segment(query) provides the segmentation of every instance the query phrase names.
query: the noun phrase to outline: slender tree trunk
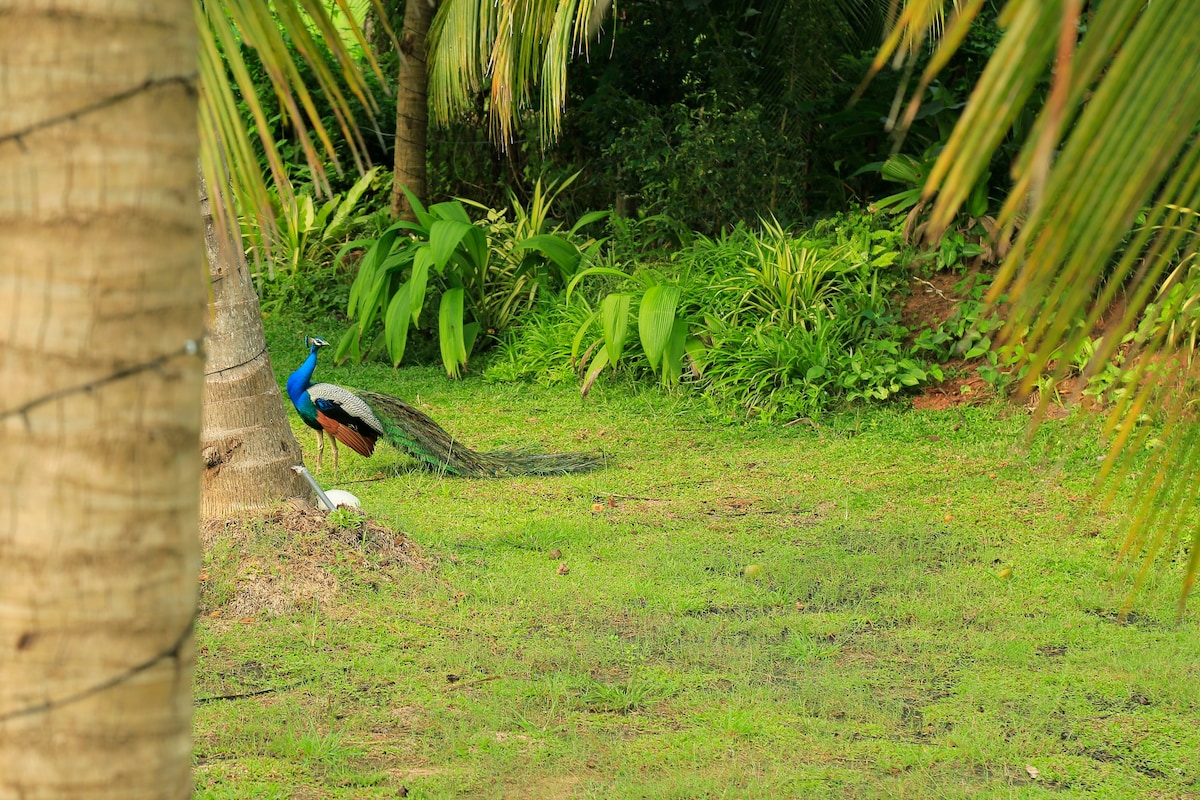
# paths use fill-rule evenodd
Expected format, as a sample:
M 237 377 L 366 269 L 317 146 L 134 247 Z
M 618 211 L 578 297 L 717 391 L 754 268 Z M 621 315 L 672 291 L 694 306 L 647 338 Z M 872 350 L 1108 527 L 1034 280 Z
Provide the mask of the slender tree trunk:
M 426 54 L 426 39 L 434 13 L 434 0 L 407 0 L 400 46 L 402 57 L 398 80 L 397 115 L 397 128 L 391 208 L 393 216 L 414 221 L 415 216 L 400 186 L 406 186 L 422 203 L 426 203 L 426 141 L 428 118 Z
M 205 518 L 234 516 L 294 496 L 312 497 L 311 488 L 289 467 L 302 463 L 301 450 L 291 430 L 285 406 L 268 355 L 257 295 L 240 244 L 220 241 L 212 214 L 204 177 L 200 177 L 200 201 L 212 297 L 210 322 L 205 341 L 206 365 L 201 446 L 204 465 L 201 514 Z
M 123 0 L 0 0 L 0 375 L 0 704 L 0 798 L 183 798 L 190 795 L 192 638 L 199 556 L 197 533 L 200 469 L 197 457 L 203 365 L 200 349 L 206 296 L 195 194 L 197 72 L 194 11 L 187 0 L 140 3 Z

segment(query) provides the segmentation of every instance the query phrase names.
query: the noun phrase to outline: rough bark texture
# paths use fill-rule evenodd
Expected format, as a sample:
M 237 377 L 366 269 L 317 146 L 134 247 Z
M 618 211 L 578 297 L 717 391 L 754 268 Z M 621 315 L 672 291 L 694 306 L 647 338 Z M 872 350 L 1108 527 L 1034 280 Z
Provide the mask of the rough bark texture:
M 201 178 L 200 197 L 212 296 L 211 315 L 205 341 L 206 367 L 201 444 L 203 467 L 201 515 L 205 518 L 236 516 L 248 510 L 263 508 L 288 497 L 301 496 L 311 499 L 312 490 L 290 467 L 302 463 L 301 449 L 291 431 L 286 410 L 268 355 L 257 295 L 241 248 L 228 243 L 223 247 L 212 216 L 207 191 Z
M 182 798 L 190 796 L 192 625 L 197 601 L 200 408 L 203 366 L 200 350 L 206 295 L 195 190 L 197 144 L 195 20 L 189 0 L 148 3 L 131 0 L 0 0 L 0 377 L 4 390 L 0 403 L 0 798 Z
M 414 221 L 415 215 L 401 189 L 404 185 L 424 204 L 426 200 L 426 141 L 428 118 L 426 40 L 434 12 L 433 0 L 407 0 L 405 10 L 404 23 L 400 44 L 402 58 L 398 78 L 397 127 L 391 209 L 393 216 Z

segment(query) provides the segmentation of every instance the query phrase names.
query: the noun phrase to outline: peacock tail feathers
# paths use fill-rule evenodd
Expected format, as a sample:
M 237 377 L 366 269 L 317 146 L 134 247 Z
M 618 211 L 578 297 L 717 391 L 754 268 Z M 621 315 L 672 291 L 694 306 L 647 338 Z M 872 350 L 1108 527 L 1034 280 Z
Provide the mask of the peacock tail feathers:
M 398 398 L 382 393 L 360 390 L 356 392 L 382 424 L 382 435 L 392 444 L 437 469 L 456 475 L 468 477 L 497 477 L 558 474 L 589 471 L 605 465 L 605 455 L 600 452 L 583 452 L 559 454 L 541 454 L 520 450 L 476 451 L 459 442 L 427 415 Z

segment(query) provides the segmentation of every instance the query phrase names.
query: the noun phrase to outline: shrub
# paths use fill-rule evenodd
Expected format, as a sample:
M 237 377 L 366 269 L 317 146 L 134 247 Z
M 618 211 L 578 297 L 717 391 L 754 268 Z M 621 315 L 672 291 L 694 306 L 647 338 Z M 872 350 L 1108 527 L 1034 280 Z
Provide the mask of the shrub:
M 498 335 L 520 313 L 533 305 L 542 286 L 560 285 L 573 276 L 593 242 L 583 242 L 582 248 L 572 241 L 579 228 L 600 216 L 588 215 L 566 232 L 550 222 L 546 210 L 555 193 L 553 186 L 549 192 L 538 194 L 540 204 L 527 210 L 519 207 L 515 224 L 506 222 L 502 215 L 490 212 L 482 223 L 473 223 L 461 201 L 438 203 L 426 209 L 412 193 L 405 190 L 418 221 L 400 221 L 387 228 L 378 239 L 353 241 L 343 247 L 343 254 L 351 249 L 366 248 L 347 302 L 347 314 L 355 323 L 340 340 L 335 356 L 361 359 L 382 343 L 395 366 L 402 360 L 410 327 L 418 327 L 431 279 L 442 289 L 438 313 L 438 338 L 446 373 L 456 378 L 464 367 L 480 333 Z M 371 340 L 376 322 L 382 323 L 382 330 Z
M 289 195 L 281 194 L 277 188 L 269 188 L 275 222 L 271 228 L 257 231 L 248 227 L 256 223 L 251 219 L 244 221 L 244 240 L 251 243 L 249 251 L 256 266 L 256 279 L 264 311 L 272 312 L 286 306 L 306 307 L 324 310 L 345 306 L 349 290 L 349 272 L 335 256 L 342 245 L 375 223 L 371 215 L 361 214 L 364 197 L 370 192 L 379 188 L 380 181 L 390 181 L 390 173 L 379 174 L 377 168 L 372 168 L 343 194 L 336 194 L 324 202 L 315 198 L 310 188 L 299 187 Z
M 715 238 L 700 237 L 670 260 L 626 267 L 598 266 L 580 272 L 562 297 L 542 305 L 531 320 L 507 340 L 489 376 L 498 379 L 580 375 L 584 395 L 604 371 L 621 368 L 636 374 L 652 374 L 668 388 L 684 382 L 721 404 L 730 404 L 762 419 L 816 415 L 836 402 L 884 399 L 943 376 L 938 366 L 925 364 L 901 323 L 892 303 L 905 278 L 898 266 L 905 252 L 900 231 L 881 225 L 878 217 L 844 215 L 821 222 L 806 231 L 793 232 L 771 219 L 759 231 L 740 226 Z M 588 283 L 603 278 L 602 286 Z
M 605 160 L 617 164 L 623 192 L 638 198 L 642 213 L 665 215 L 698 232 L 715 233 L 737 221 L 769 214 L 796 219 L 803 213 L 802 190 L 807 170 L 807 155 L 802 145 L 776 122 L 771 121 L 760 103 L 733 106 L 714 91 L 665 108 L 643 107 L 643 111 L 604 151 Z

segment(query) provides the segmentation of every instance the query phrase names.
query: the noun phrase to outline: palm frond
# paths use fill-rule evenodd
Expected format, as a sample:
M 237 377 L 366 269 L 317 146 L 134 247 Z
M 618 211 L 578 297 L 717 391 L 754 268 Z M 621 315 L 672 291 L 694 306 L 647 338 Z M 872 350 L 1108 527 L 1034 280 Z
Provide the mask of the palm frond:
M 542 136 L 549 140 L 559 135 L 563 108 L 566 101 L 566 69 L 573 54 L 587 51 L 588 45 L 611 8 L 611 0 L 499 0 L 493 3 L 479 3 L 474 0 L 447 0 L 440 6 L 429 31 L 429 96 L 434 122 L 444 125 L 473 111 L 478 96 L 486 87 L 489 124 L 495 138 L 502 146 L 513 140 L 518 119 L 525 112 L 537 110 Z
M 267 98 L 258 98 L 250 71 L 242 55 L 243 46 L 253 49 L 273 86 L 280 111 L 291 124 L 304 153 L 318 191 L 330 191 L 325 168 L 326 158 L 341 172 L 330 132 L 322 121 L 315 98 L 304 83 L 290 48 L 298 52 L 311 68 L 321 95 L 329 104 L 358 172 L 366 169 L 365 145 L 350 112 L 347 90 L 371 113 L 376 108 L 361 69 L 321 0 L 283 0 L 268 4 L 252 0 L 224 0 L 213 2 L 196 1 L 194 5 L 200 36 L 200 99 L 201 167 L 212 195 L 214 215 L 224 247 L 236 243 L 238 215 L 256 216 L 252 231 L 270 231 L 273 223 L 266 177 L 261 173 L 251 136 L 238 111 L 238 101 L 244 102 L 254 122 L 254 134 L 262 144 L 273 185 L 285 200 L 291 200 L 291 189 L 279 150 L 269 133 Z M 380 78 L 379 68 L 345 0 L 335 0 L 348 21 L 345 27 L 366 55 L 367 64 Z M 332 54 L 337 69 L 326 62 L 323 52 Z M 257 243 L 256 254 L 269 246 L 266 240 Z M 380 0 L 371 0 L 380 13 Z
M 1164 292 L 1189 276 L 1200 241 L 1200 180 L 1200 14 L 1189 0 L 1110 0 L 1089 6 L 1085 26 L 1083 0 L 1010 0 L 999 20 L 1006 30 L 926 185 L 926 200 L 933 200 L 929 234 L 936 238 L 951 222 L 1038 81 L 1050 70 L 1051 88 L 1013 166 L 1013 187 L 998 219 L 1008 234 L 1023 217 L 1018 236 L 993 285 L 991 300 L 1008 294 L 1012 303 L 1006 336 L 1024 344 L 1026 376 L 1020 388 L 1028 393 L 1042 375 L 1064 376 L 1071 360 L 1060 355 L 1079 352 L 1122 294 L 1124 311 L 1105 330 L 1084 375 L 1100 371 L 1124 345 L 1128 367 L 1113 392 L 1106 427 L 1110 450 L 1098 480 L 1112 503 L 1118 487 L 1131 480 L 1136 501 L 1122 554 L 1144 559 L 1134 590 L 1158 557 L 1171 556 L 1185 537 L 1191 542 L 1180 598 L 1180 612 L 1200 568 L 1200 532 L 1194 516 L 1200 484 L 1200 441 L 1193 405 L 1198 376 L 1196 363 L 1172 335 L 1172 324 L 1147 325 L 1135 336 L 1131 333 Z M 958 44 L 948 35 L 934 61 L 944 64 Z M 905 34 L 894 31 L 889 41 L 906 41 Z M 1034 424 L 1051 398 L 1044 395 Z
M 867 76 L 867 82 L 890 61 L 897 69 L 914 58 L 931 42 L 938 41 L 945 29 L 947 5 L 952 5 L 955 13 L 964 16 L 962 0 L 891 0 L 887 16 L 887 33 Z M 966 14 L 974 16 L 980 4 L 977 0 L 969 0 Z

